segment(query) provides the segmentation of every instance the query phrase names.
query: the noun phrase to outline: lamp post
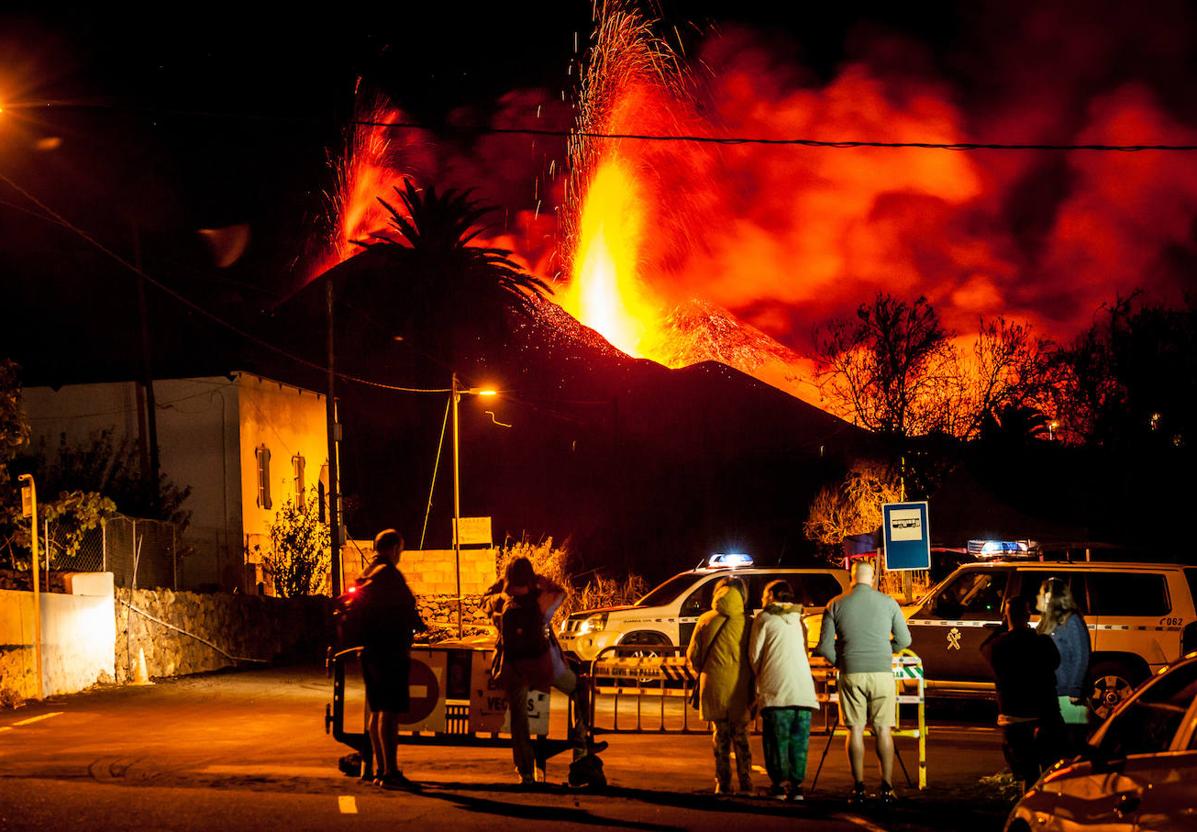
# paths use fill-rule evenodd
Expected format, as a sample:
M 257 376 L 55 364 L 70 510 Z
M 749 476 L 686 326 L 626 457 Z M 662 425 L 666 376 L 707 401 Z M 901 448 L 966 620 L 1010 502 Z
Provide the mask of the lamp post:
M 454 371 L 451 378 L 451 391 L 453 467 L 453 543 L 455 562 L 458 638 L 464 637 L 460 563 L 460 510 L 459 441 L 459 401 L 461 395 L 476 395 L 486 397 L 497 396 L 497 390 L 472 387 L 463 389 L 459 385 L 459 379 Z
M 36 485 L 31 474 L 25 473 L 18 476 L 19 481 L 25 483 L 22 494 L 23 514 L 31 519 L 31 567 L 34 616 L 34 649 L 37 691 L 37 699 L 43 698 L 43 675 L 41 655 L 41 622 L 40 595 L 38 575 L 38 562 L 39 558 Z

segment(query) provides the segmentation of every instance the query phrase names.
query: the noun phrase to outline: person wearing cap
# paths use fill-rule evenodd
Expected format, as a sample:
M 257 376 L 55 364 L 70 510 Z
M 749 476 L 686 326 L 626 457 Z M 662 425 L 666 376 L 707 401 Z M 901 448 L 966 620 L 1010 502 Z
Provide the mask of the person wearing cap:
M 811 717 L 819 705 L 807 654 L 806 632 L 802 622 L 802 605 L 794 602 L 793 590 L 785 580 L 775 580 L 766 585 L 763 592 L 761 612 L 753 619 L 749 643 L 749 661 L 755 676 L 756 700 L 762 719 L 762 742 L 767 772 L 772 783 L 771 797 L 796 801 L 803 799 L 802 783 L 805 776 Z
M 830 600 L 823 613 L 820 638 L 816 652 L 840 670 L 838 682 L 841 715 L 849 731 L 846 748 L 854 781 L 850 802 L 857 806 L 865 801 L 863 732 L 866 726 L 871 726 L 882 775 L 879 797 L 882 803 L 892 803 L 895 799 L 892 781 L 894 754 L 892 731 L 896 715 L 896 690 L 892 672 L 892 656 L 911 645 L 911 636 L 900 607 L 894 599 L 874 588 L 875 572 L 872 563 L 860 562 L 853 567 L 851 590 Z
M 353 602 L 359 606 L 362 623 L 362 643 L 361 665 L 369 712 L 368 730 L 375 762 L 375 784 L 387 789 L 405 789 L 415 786 L 398 767 L 397 758 L 399 715 L 409 709 L 410 652 L 415 633 L 425 628 L 417 609 L 415 598 L 398 567 L 404 544 L 402 536 L 395 529 L 385 529 L 374 538 L 375 557 L 358 581 L 357 599 Z

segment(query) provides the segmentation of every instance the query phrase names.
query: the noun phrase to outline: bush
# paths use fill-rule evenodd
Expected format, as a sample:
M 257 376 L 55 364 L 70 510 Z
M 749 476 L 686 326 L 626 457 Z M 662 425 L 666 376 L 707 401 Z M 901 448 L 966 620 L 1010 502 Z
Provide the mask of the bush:
M 260 553 L 266 570 L 271 575 L 275 592 L 282 597 L 287 598 L 328 593 L 331 570 L 331 538 L 329 526 L 319 520 L 319 498 L 314 489 L 305 507 L 298 507 L 290 499 L 280 508 L 270 529 L 272 551 L 267 552 L 255 545 L 255 550 Z

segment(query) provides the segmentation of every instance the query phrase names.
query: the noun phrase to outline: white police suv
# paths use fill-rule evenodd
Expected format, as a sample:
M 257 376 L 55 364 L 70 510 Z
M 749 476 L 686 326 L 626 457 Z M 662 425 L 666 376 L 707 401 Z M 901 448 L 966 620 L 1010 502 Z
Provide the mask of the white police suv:
M 593 609 L 572 614 L 562 625 L 559 640 L 564 650 L 586 661 L 593 659 L 602 649 L 614 645 L 633 645 L 687 647 L 699 616 L 710 609 L 715 586 L 719 579 L 733 574 L 747 582 L 749 595 L 748 606 L 751 613 L 759 609 L 764 586 L 777 579 L 785 579 L 795 592 L 795 599 L 803 605 L 808 624 L 817 627 L 823 608 L 830 599 L 847 590 L 850 580 L 846 570 L 831 568 L 758 567 L 747 554 L 715 554 L 703 566 L 674 576 L 656 587 L 632 605 Z

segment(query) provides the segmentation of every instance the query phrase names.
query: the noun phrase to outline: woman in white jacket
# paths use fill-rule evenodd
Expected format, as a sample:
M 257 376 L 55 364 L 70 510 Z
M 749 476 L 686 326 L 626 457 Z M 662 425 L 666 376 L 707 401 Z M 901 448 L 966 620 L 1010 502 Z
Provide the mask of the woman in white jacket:
M 802 783 L 805 776 L 811 716 L 819 707 L 808 658 L 805 630 L 801 620 L 802 606 L 794 602 L 792 588 L 783 579 L 769 583 L 764 589 L 761 612 L 753 620 L 749 645 L 749 659 L 756 678 L 756 704 L 760 708 L 763 724 L 762 738 L 767 772 L 772 782 L 771 794 L 779 799 L 803 800 Z

